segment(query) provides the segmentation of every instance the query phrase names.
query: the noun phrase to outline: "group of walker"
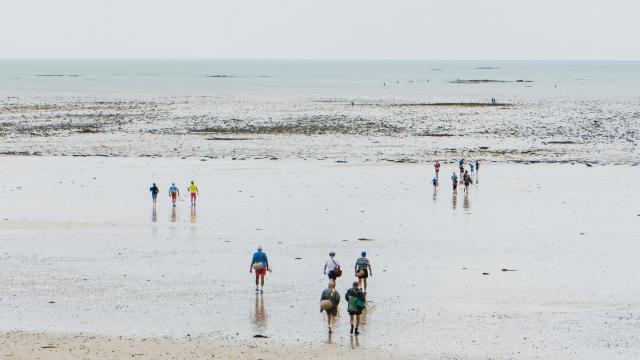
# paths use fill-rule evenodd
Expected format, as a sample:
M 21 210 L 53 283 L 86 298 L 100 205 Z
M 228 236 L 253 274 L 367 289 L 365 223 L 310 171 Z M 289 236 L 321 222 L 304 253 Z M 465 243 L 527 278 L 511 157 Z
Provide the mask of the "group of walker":
M 476 185 L 478 182 L 478 177 L 480 164 L 478 160 L 469 162 L 468 165 L 468 171 L 465 167 L 465 161 L 463 157 L 458 161 L 460 177 L 454 170 L 451 177 L 452 187 L 454 195 L 458 193 L 458 185 L 463 184 L 465 193 L 469 193 L 469 186 L 474 183 L 474 177 Z M 441 163 L 437 160 L 434 165 L 435 171 L 435 175 L 432 180 L 432 184 L 434 188 L 434 192 L 439 186 L 439 174 Z
M 354 266 L 355 276 L 358 279 L 352 283 L 352 287 L 346 291 L 345 298 L 350 319 L 350 334 L 359 336 L 360 318 L 366 306 L 367 280 L 372 274 L 371 265 L 365 251 L 362 251 Z M 343 272 L 340 264 L 335 258 L 335 252 L 329 252 L 329 258 L 325 264 L 323 270 L 324 274 L 329 278 L 327 289 L 323 290 L 320 299 L 320 312 L 326 312 L 327 318 L 328 332 L 331 334 L 333 330 L 335 319 L 338 314 L 338 306 L 341 300 L 339 292 L 335 289 L 337 278 L 341 277 Z M 256 293 L 263 294 L 266 273 L 271 271 L 267 255 L 263 250 L 260 245 L 252 257 L 249 272 L 255 272 L 255 289 Z
M 189 185 L 187 186 L 187 190 L 190 194 L 191 206 L 195 206 L 197 197 L 199 195 L 199 191 L 197 186 L 194 181 L 191 181 Z M 175 207 L 180 194 L 179 188 L 176 185 L 174 181 L 169 188 L 169 196 L 172 202 L 173 207 Z M 149 189 L 152 197 L 153 206 L 156 206 L 157 200 L 158 195 L 160 191 L 155 182 Z

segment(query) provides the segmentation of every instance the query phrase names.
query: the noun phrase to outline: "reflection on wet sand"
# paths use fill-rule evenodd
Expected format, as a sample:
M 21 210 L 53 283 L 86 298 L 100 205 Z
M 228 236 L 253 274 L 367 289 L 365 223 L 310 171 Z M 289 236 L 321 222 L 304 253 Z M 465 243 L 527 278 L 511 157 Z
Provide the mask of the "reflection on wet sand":
M 357 336 L 351 335 L 350 341 L 350 345 L 352 349 L 355 349 L 359 347 L 360 346 L 359 341 L 359 337 Z
M 154 205 L 152 209 L 152 222 L 156 222 L 158 221 L 157 216 L 157 209 L 155 205 Z
M 256 294 L 254 310 L 252 316 L 252 322 L 255 327 L 256 333 L 262 333 L 266 330 L 267 326 L 267 315 L 265 309 L 264 299 L 262 294 Z
M 195 204 L 191 206 L 191 217 L 190 219 L 191 223 L 196 223 L 197 215 L 196 211 L 196 207 Z
M 453 210 L 455 210 L 457 206 L 457 193 L 454 193 L 453 196 L 452 200 L 452 204 Z
M 174 205 L 172 208 L 171 219 L 172 222 L 176 222 L 177 220 L 177 209 Z
M 465 209 L 469 209 L 470 207 L 470 205 L 468 193 L 465 193 L 463 201 L 463 208 Z
M 432 194 L 433 201 L 436 201 L 437 197 L 437 191 L 435 187 L 433 190 L 433 196 Z

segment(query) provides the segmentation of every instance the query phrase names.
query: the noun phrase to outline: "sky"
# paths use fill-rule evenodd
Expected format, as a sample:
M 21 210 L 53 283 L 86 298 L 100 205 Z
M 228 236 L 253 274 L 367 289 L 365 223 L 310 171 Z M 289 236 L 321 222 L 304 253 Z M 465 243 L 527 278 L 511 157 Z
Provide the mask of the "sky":
M 224 59 L 489 59 L 640 60 L 638 40 L 640 33 L 640 1 L 633 0 L 380 0 L 141 0 L 0 0 L 0 58 L 191 58 Z

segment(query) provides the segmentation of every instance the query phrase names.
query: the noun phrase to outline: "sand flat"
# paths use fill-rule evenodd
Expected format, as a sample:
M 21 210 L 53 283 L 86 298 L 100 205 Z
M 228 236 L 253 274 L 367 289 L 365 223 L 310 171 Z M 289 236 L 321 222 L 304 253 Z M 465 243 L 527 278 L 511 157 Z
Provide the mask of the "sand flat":
M 360 250 L 367 249 L 374 269 L 369 295 L 371 302 L 358 344 L 363 352 L 438 358 L 470 358 L 637 359 L 640 355 L 640 287 L 637 283 L 640 224 L 636 167 L 553 164 L 524 165 L 484 163 L 479 182 L 468 196 L 452 196 L 447 180 L 454 164 L 442 165 L 443 185 L 435 194 L 429 182 L 433 173 L 431 164 L 347 163 L 315 161 L 223 160 L 123 158 L 17 157 L 0 157 L 0 298 L 4 351 L 21 351 L 30 344 L 67 343 L 70 348 L 86 340 L 97 353 L 111 351 L 106 339 L 122 336 L 142 350 L 141 338 L 169 340 L 166 352 L 177 353 L 185 346 L 198 355 L 224 344 L 237 356 L 257 334 L 268 336 L 273 348 L 323 355 L 329 340 L 316 304 L 326 282 L 321 271 L 328 250 L 335 250 L 344 266 L 352 266 Z M 265 295 L 254 295 L 248 268 L 251 251 L 262 243 L 274 266 Z M 197 180 L 202 196 L 194 213 L 184 198 L 173 211 L 165 192 L 171 180 L 184 189 L 191 178 Z M 348 316 L 342 307 L 332 346 L 349 349 Z M 152 210 L 148 188 L 155 180 L 163 190 L 156 211 Z M 349 271 L 337 284 L 343 294 L 350 280 Z M 187 334 L 205 343 L 194 348 L 185 341 Z

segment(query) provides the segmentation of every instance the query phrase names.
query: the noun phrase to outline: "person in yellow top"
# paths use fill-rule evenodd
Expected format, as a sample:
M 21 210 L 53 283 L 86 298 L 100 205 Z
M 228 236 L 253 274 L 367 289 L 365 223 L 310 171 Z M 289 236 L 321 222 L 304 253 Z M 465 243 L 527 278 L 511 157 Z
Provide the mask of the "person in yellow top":
M 191 183 L 188 187 L 188 190 L 190 194 L 191 204 L 195 206 L 197 194 L 198 196 L 199 194 L 198 188 L 195 184 L 194 181 L 191 181 Z

